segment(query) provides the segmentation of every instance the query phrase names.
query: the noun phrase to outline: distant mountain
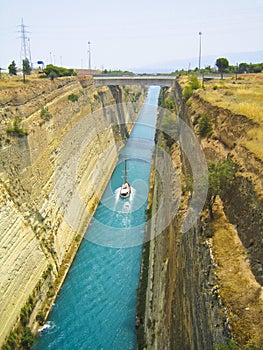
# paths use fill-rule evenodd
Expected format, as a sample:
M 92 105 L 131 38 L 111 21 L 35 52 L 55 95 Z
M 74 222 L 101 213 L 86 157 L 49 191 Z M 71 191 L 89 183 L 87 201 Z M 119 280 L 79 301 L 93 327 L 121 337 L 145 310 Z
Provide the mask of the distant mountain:
M 188 70 L 189 66 L 192 70 L 193 69 L 198 66 L 199 58 L 194 56 L 193 58 L 179 59 L 169 60 L 171 61 L 157 63 L 153 65 L 132 68 L 128 69 L 135 72 L 143 72 L 147 73 L 156 72 L 171 72 L 177 69 L 183 69 Z M 216 59 L 220 57 L 226 57 L 229 61 L 230 65 L 235 65 L 242 62 L 251 63 L 263 63 L 263 51 L 256 51 L 254 52 L 250 52 L 228 53 L 217 55 L 203 56 L 201 60 L 201 67 L 203 68 L 210 65 L 212 67 L 215 65 Z

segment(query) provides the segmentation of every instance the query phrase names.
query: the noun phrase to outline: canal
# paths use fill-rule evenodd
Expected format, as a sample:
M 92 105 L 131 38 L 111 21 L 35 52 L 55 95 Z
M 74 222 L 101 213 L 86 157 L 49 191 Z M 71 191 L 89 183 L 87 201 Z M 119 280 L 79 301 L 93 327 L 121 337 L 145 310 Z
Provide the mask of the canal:
M 136 332 L 135 325 L 137 289 L 139 280 L 145 224 L 145 211 L 147 204 L 152 154 L 153 150 L 158 99 L 160 87 L 150 87 L 147 98 L 127 143 L 120 153 L 118 163 L 87 231 L 82 243 L 48 319 L 49 328 L 39 336 L 38 341 L 34 346 L 35 350 L 70 350 L 74 349 L 93 350 L 136 350 Z M 130 198 L 123 199 L 119 197 L 118 192 L 123 180 L 124 159 L 126 160 L 127 172 L 127 178 L 132 187 Z

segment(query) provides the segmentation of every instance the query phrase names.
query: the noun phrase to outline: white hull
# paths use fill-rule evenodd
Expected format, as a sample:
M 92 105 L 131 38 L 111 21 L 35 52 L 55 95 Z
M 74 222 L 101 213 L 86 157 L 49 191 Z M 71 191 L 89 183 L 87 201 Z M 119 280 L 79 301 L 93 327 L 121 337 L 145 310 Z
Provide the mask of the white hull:
M 124 198 L 128 198 L 130 195 L 131 191 L 131 187 L 128 182 L 126 182 L 121 186 L 120 193 L 120 197 Z

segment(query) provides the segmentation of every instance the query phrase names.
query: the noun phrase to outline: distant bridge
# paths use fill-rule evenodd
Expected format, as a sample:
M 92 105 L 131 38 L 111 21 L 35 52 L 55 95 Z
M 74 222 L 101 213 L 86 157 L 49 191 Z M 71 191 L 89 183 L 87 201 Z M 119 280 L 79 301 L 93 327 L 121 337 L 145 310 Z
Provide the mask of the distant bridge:
M 152 86 L 152 85 L 165 87 L 163 86 L 169 87 L 173 86 L 174 83 L 177 78 L 176 76 L 142 76 L 138 75 L 132 76 L 111 76 L 101 75 L 99 76 L 93 76 L 94 82 L 95 82 L 95 86 L 99 86 L 120 85 L 139 85 Z

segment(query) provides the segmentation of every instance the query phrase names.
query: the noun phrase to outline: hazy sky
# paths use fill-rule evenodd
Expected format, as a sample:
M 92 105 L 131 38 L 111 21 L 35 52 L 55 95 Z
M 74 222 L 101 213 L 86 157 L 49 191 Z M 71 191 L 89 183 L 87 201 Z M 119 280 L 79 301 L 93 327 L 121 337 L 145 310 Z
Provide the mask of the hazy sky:
M 112 69 L 116 68 L 125 69 L 137 67 L 146 67 L 157 63 L 192 57 L 198 57 L 199 47 L 199 32 L 202 31 L 202 55 L 216 55 L 220 57 L 226 53 L 259 51 L 263 50 L 263 0 L 219 0 L 215 1 L 207 0 L 135 0 L 131 1 L 119 0 L 47 0 L 43 1 L 29 0 L 0 0 L 1 19 L 0 24 L 0 67 L 7 68 L 13 58 L 20 67 L 21 38 L 18 32 L 22 17 L 29 33 L 32 59 L 34 63 L 39 60 L 43 60 L 46 64 L 51 63 L 68 67 L 88 67 L 88 41 L 91 41 L 92 67 Z

